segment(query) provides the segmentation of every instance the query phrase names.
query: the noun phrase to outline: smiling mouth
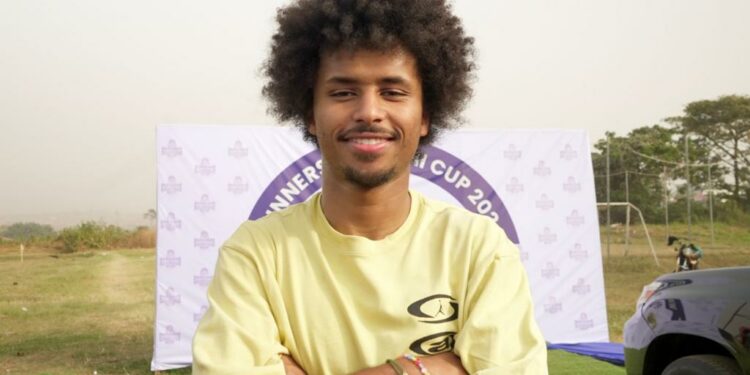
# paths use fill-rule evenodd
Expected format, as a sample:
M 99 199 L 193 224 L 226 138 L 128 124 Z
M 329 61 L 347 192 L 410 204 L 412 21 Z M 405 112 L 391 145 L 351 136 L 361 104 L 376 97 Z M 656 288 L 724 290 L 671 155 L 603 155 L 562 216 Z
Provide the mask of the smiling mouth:
M 382 133 L 360 133 L 358 134 L 350 134 L 340 139 L 346 146 L 359 159 L 363 161 L 373 161 L 385 152 L 393 143 L 396 138 Z
M 347 140 L 349 141 L 357 144 L 370 145 L 375 145 L 387 142 L 389 141 L 389 139 L 381 138 L 355 138 Z

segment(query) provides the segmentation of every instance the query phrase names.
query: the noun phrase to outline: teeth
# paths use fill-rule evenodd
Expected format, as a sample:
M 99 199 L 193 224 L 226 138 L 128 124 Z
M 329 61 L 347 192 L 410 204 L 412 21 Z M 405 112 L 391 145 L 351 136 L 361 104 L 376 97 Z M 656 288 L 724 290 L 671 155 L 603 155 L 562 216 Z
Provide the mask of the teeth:
M 368 139 L 354 138 L 356 139 L 352 139 L 352 142 L 360 144 L 372 145 L 382 143 L 386 141 L 383 139 Z

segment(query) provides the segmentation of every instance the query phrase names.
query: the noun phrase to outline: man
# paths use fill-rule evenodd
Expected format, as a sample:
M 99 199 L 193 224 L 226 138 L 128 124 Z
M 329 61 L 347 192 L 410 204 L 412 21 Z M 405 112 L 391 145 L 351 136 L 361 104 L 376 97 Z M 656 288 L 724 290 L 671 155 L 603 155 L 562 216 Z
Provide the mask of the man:
M 322 191 L 306 202 L 242 225 L 221 249 L 215 275 L 208 292 L 210 308 L 200 324 L 193 343 L 194 374 L 426 374 L 546 374 L 546 346 L 536 325 L 527 280 L 516 248 L 492 220 L 427 198 L 409 189 L 410 165 L 420 145 L 430 142 L 438 131 L 458 122 L 460 110 L 471 92 L 468 82 L 473 66 L 473 40 L 464 36 L 463 28 L 443 0 L 299 0 L 277 12 L 279 25 L 265 69 L 269 82 L 263 90 L 279 120 L 297 123 L 322 152 Z

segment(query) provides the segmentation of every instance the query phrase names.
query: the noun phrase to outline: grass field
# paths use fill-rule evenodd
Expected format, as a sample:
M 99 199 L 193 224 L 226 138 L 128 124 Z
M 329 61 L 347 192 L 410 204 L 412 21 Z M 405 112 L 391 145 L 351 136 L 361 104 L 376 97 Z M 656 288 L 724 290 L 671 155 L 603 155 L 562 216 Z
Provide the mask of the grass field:
M 95 374 L 148 374 L 152 348 L 154 269 L 155 253 L 149 249 L 102 251 L 68 254 L 62 254 L 42 249 L 30 249 L 22 264 L 15 249 L 6 249 L 0 251 L 0 374 Z M 632 313 L 641 288 L 659 274 L 672 271 L 672 250 L 663 245 L 664 227 L 650 228 L 658 253 L 661 266 L 655 264 L 641 230 L 636 230 L 626 257 L 622 229 L 615 230 L 609 257 L 603 257 L 611 340 L 618 342 L 622 340 L 622 325 Z M 703 266 L 712 267 L 750 264 L 750 229 L 732 227 L 717 227 L 717 245 L 711 246 L 709 237 L 704 238 L 706 228 L 696 227 L 694 236 L 706 251 Z M 550 374 L 625 374 L 622 368 L 588 358 L 559 351 L 549 351 Z M 171 374 L 190 374 L 189 370 L 168 372 Z

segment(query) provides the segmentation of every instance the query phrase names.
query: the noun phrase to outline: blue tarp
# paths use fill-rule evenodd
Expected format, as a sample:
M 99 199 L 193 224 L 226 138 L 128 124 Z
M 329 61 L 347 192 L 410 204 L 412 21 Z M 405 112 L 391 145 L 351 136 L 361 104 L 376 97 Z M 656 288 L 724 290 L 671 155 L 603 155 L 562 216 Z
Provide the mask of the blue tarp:
M 620 366 L 624 366 L 624 351 L 622 343 L 585 343 L 563 344 L 554 344 L 548 343 L 547 348 L 552 350 L 556 349 L 563 350 L 573 353 L 588 356 L 614 364 Z

